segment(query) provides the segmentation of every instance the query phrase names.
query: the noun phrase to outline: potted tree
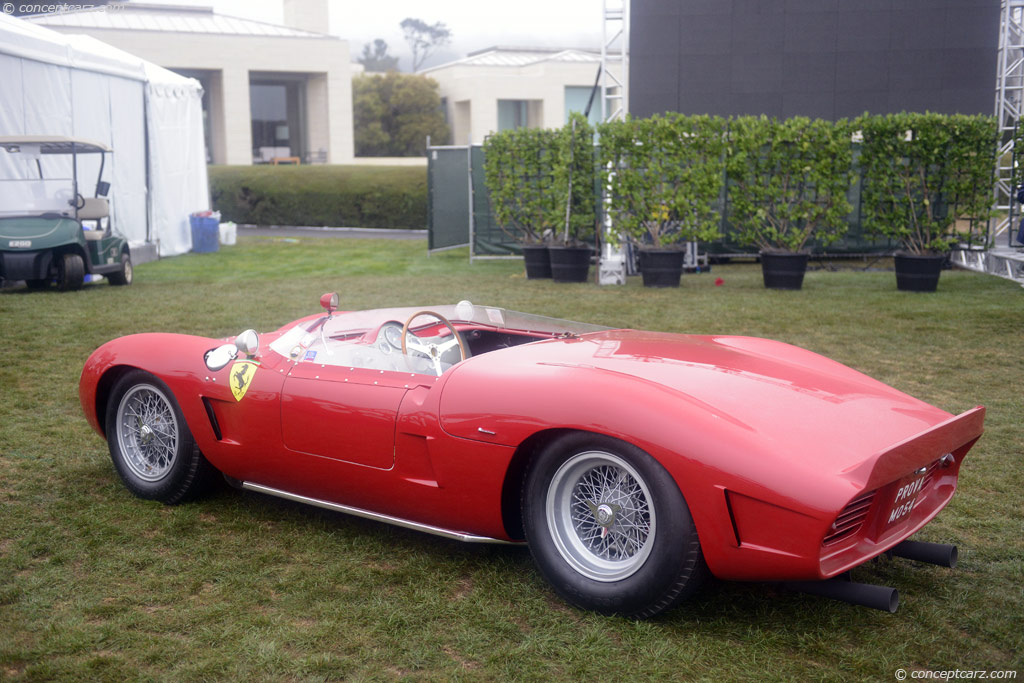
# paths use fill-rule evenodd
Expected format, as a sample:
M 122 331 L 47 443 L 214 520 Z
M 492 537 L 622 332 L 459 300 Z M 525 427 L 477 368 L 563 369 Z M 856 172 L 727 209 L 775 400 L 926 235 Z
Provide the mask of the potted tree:
M 749 116 L 735 118 L 730 125 L 728 169 L 730 188 L 728 217 L 741 243 L 759 247 L 765 288 L 801 289 L 809 255 L 808 247 L 812 240 L 819 246 L 826 246 L 841 238 L 847 230 L 846 216 L 853 210 L 846 196 L 850 187 L 850 168 L 852 153 L 849 127 L 846 121 L 834 122 L 798 117 L 783 120 Z
M 502 229 L 510 232 L 523 252 L 527 278 L 551 278 L 551 271 L 548 250 L 549 242 L 563 215 L 564 205 L 559 199 L 553 176 L 554 163 L 557 156 L 557 130 L 518 128 L 500 132 L 486 138 L 483 146 L 485 183 L 489 193 L 493 215 Z
M 601 165 L 607 172 L 605 182 L 610 194 L 609 210 L 617 230 L 638 248 L 644 285 L 651 287 L 678 287 L 685 253 L 681 248 L 683 242 L 710 241 L 719 237 L 721 219 L 718 204 L 724 185 L 725 120 L 711 116 L 688 116 L 669 112 L 663 116 L 609 122 L 600 128 Z
M 555 232 L 549 248 L 552 277 L 557 282 L 585 282 L 588 278 L 592 250 L 590 245 L 595 229 L 596 213 L 595 206 L 593 129 L 583 115 L 577 112 L 571 114 L 569 122 L 555 134 L 554 163 L 552 171 L 554 197 L 559 199 L 563 213 L 561 229 Z
M 935 291 L 950 249 L 965 237 L 956 230 L 957 218 L 970 229 L 988 218 L 990 212 L 991 178 L 998 133 L 995 119 L 987 116 L 944 115 L 931 113 L 901 113 L 882 116 L 865 115 L 856 120 L 864 138 L 860 161 L 863 174 L 862 208 L 865 227 L 899 242 L 902 249 L 894 254 L 897 289 L 908 291 Z

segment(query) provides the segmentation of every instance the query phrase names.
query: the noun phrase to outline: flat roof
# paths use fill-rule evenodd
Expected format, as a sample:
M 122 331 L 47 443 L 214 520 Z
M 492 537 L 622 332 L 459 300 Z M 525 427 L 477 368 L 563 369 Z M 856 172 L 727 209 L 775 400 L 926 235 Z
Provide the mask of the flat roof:
M 577 63 L 599 63 L 601 59 L 601 50 L 588 50 L 573 48 L 566 49 L 493 47 L 469 53 L 465 58 L 422 69 L 417 73 L 424 73 L 457 65 L 480 66 L 519 67 L 546 62 Z
M 24 20 L 46 27 L 64 29 L 96 29 L 252 36 L 333 39 L 337 39 L 330 35 L 215 13 L 212 7 L 204 6 L 166 5 L 131 2 L 127 3 L 111 3 L 107 5 L 62 12 L 22 16 Z

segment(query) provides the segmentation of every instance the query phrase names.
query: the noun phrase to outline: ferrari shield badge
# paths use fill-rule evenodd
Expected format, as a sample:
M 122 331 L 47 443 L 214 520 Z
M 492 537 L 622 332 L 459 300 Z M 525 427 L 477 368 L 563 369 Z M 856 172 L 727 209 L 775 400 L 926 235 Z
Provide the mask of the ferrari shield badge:
M 233 363 L 230 370 L 230 387 L 233 395 L 237 401 L 241 401 L 248 389 L 256 373 L 258 363 L 248 360 L 241 360 Z

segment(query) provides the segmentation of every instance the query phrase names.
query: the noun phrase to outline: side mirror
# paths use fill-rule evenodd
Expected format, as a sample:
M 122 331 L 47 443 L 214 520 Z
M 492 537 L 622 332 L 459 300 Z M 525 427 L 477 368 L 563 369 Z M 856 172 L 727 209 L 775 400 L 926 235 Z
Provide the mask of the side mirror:
M 338 294 L 336 293 L 325 293 L 320 298 L 320 305 L 327 310 L 329 316 L 331 314 L 338 308 L 339 300 Z
M 105 181 L 98 181 L 96 189 L 96 197 L 105 197 L 108 195 L 110 188 L 110 183 Z
M 258 351 L 259 343 L 258 335 L 254 329 L 249 329 L 239 334 L 235 341 L 235 346 L 237 350 L 250 356 L 254 355 Z

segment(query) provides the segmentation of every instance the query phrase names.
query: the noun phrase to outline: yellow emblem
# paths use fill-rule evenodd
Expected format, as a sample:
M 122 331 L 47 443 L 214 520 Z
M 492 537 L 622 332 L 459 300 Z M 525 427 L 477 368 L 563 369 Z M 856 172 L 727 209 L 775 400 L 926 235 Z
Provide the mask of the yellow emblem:
M 246 393 L 256 373 L 258 363 L 248 360 L 240 360 L 233 363 L 230 370 L 230 387 L 233 395 L 237 401 L 240 401 Z

